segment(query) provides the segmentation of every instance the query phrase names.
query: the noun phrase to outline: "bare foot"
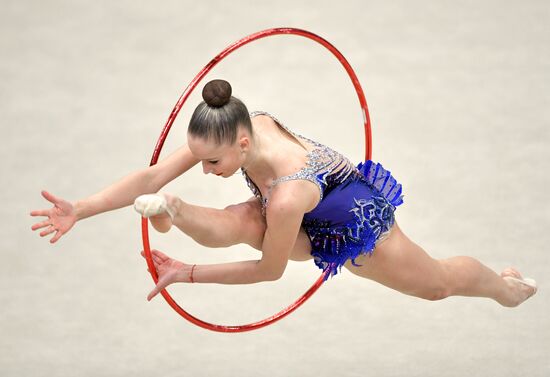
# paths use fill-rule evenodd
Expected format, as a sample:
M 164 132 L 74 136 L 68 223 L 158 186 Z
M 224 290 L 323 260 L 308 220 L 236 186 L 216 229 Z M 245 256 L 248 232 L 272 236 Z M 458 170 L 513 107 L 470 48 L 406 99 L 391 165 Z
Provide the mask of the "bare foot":
M 511 298 L 509 304 L 504 306 L 514 307 L 519 305 L 532 296 L 537 292 L 537 287 L 536 282 L 532 279 L 527 278 L 523 278 L 521 274 L 515 269 L 510 267 L 506 269 L 501 272 L 501 276 L 506 282 L 510 288 L 512 293 Z

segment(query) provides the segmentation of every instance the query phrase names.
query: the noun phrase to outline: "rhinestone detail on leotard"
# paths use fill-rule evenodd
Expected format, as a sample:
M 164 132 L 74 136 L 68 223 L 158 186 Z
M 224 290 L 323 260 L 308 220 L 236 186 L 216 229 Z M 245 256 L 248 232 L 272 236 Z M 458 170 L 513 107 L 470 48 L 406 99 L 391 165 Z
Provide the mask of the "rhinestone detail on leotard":
M 340 180 L 345 180 L 350 174 L 354 173 L 359 174 L 357 168 L 345 157 L 331 148 L 294 132 L 288 128 L 276 118 L 272 115 L 263 111 L 255 111 L 249 114 L 251 118 L 260 115 L 265 115 L 270 117 L 277 125 L 299 141 L 309 144 L 313 148 L 306 155 L 306 165 L 295 173 L 275 179 L 269 187 L 267 195 L 264 197 L 258 187 L 249 177 L 244 169 L 240 169 L 248 185 L 252 192 L 260 201 L 262 205 L 262 211 L 264 215 L 268 202 L 271 191 L 273 187 L 280 183 L 292 180 L 307 180 L 315 184 L 320 189 L 320 200 L 322 200 L 324 189 L 327 185 L 327 179 L 333 174 L 337 175 L 333 178 Z

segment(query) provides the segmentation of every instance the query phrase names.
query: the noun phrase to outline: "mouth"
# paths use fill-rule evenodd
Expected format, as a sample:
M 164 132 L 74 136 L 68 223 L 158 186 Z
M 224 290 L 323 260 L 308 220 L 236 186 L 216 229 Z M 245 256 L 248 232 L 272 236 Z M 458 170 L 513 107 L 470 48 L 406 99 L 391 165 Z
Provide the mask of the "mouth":
M 220 173 L 215 175 L 219 176 L 222 176 L 224 174 L 222 173 Z

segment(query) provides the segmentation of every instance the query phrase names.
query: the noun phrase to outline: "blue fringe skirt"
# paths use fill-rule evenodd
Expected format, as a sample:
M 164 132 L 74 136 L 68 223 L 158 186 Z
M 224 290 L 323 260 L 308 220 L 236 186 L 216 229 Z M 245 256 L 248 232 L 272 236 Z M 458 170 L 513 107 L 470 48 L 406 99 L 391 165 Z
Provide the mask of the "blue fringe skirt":
M 377 243 L 387 237 L 394 222 L 394 210 L 403 203 L 402 187 L 389 172 L 380 165 L 369 160 L 358 165 L 357 170 L 341 181 L 331 181 L 329 176 L 323 194 L 323 198 L 316 208 L 305 214 L 302 225 L 311 240 L 311 253 L 317 266 L 322 269 L 330 269 L 330 273 L 326 277 L 335 275 L 349 259 L 356 266 L 355 260 L 359 255 L 372 254 Z

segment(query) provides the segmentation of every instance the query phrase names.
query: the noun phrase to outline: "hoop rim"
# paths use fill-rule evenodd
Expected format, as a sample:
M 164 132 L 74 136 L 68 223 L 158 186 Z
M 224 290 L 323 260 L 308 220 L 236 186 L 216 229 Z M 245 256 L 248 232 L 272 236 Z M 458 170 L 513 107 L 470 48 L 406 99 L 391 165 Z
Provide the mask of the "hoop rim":
M 311 32 L 301 29 L 285 27 L 268 29 L 251 34 L 231 44 L 214 57 L 194 78 L 183 92 L 172 110 L 158 139 L 149 166 L 155 165 L 158 161 L 162 148 L 174 121 L 190 95 L 204 77 L 221 61 L 231 53 L 241 47 L 256 40 L 275 35 L 296 35 L 310 39 L 320 44 L 331 52 L 343 66 L 351 80 L 357 94 L 362 112 L 365 134 L 365 160 L 371 159 L 371 128 L 368 108 L 362 88 L 356 75 L 346 58 L 329 42 L 323 38 Z M 185 311 L 171 296 L 165 288 L 161 292 L 162 296 L 173 309 L 185 319 L 198 326 L 215 332 L 240 332 L 249 331 L 261 328 L 280 320 L 295 310 L 314 294 L 324 282 L 330 270 L 327 268 L 308 290 L 292 304 L 274 315 L 257 322 L 241 325 L 220 325 L 206 322 Z M 148 218 L 142 218 L 142 239 L 146 262 L 153 280 L 157 285 L 158 277 L 152 258 L 148 230 Z

